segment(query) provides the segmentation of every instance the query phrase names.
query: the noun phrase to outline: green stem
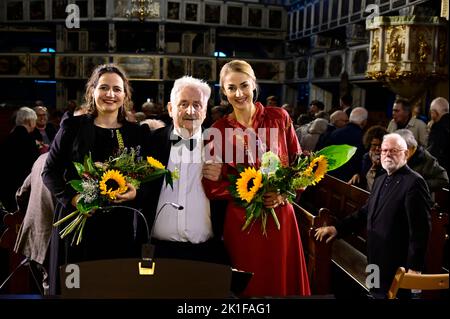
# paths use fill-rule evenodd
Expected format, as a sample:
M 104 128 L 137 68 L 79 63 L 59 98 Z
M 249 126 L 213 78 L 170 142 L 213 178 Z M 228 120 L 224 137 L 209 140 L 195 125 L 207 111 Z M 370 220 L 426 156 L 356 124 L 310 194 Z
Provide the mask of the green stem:
M 85 224 L 87 220 L 87 216 L 86 218 L 85 216 L 81 224 L 82 225 L 80 231 L 79 230 L 79 235 L 77 240 L 77 244 L 76 242 L 77 246 L 81 241 L 82 239 L 82 236 Z
M 243 231 L 250 225 L 252 221 L 254 216 L 253 215 L 252 213 L 247 219 L 246 217 L 246 220 L 244 224 L 241 229 Z
M 60 224 L 74 216 L 77 212 L 78 214 L 78 210 L 75 211 L 70 214 L 59 220 L 52 225 L 55 227 L 60 225 Z
M 267 223 L 267 213 L 264 211 L 261 216 L 261 223 L 262 231 L 263 235 L 267 237 L 266 225 Z
M 272 215 L 276 224 L 278 230 L 280 230 L 280 224 L 275 211 L 273 208 L 270 208 L 271 212 Z
M 82 217 L 81 213 L 78 217 L 65 228 L 59 233 L 61 234 L 62 232 L 61 238 L 63 238 L 73 231 L 81 221 Z

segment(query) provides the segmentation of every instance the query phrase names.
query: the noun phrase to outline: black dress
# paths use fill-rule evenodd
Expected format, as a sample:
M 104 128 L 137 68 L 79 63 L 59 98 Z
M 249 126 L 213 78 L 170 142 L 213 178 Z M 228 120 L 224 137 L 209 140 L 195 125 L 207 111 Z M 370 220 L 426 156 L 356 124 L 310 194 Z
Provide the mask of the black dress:
M 106 129 L 95 126 L 92 116 L 86 115 L 67 119 L 63 123 L 54 140 L 43 173 L 44 183 L 56 197 L 57 201 L 55 215 L 55 222 L 75 210 L 70 201 L 76 193 L 67 182 L 79 178 L 73 165 L 73 161 L 82 162 L 85 156 L 90 153 L 94 161 L 104 161 L 118 152 L 119 148 L 117 136 L 117 130 L 121 133 L 125 147 L 136 147 L 141 144 L 144 132 L 144 127 L 126 122 L 120 129 Z M 105 259 L 139 257 L 140 247 L 145 237 L 144 222 L 129 209 L 112 209 L 110 210 L 98 210 L 87 220 L 83 233 L 83 238 L 80 244 L 71 246 L 72 234 L 61 240 L 58 233 L 67 223 L 63 224 L 53 232 L 50 251 L 50 291 L 53 295 L 57 290 L 56 283 L 58 266 L 66 264 L 92 260 Z M 134 202 L 128 202 L 120 205 L 132 206 Z

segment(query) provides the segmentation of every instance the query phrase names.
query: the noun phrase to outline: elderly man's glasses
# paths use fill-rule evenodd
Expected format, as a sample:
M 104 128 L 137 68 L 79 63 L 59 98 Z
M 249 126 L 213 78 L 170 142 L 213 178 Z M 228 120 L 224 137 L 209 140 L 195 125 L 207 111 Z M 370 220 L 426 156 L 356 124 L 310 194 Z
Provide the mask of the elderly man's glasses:
M 381 149 L 381 154 L 386 155 L 389 153 L 393 155 L 395 155 L 403 151 L 405 151 L 405 149 L 398 149 L 394 148 L 392 149 Z

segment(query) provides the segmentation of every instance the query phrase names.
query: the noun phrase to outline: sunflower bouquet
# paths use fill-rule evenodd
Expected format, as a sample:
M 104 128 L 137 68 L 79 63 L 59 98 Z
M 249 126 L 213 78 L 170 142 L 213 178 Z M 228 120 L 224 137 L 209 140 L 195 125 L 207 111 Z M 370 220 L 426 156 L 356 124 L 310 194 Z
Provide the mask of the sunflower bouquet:
M 335 169 L 343 165 L 353 156 L 356 151 L 355 147 L 347 145 L 333 145 L 324 148 L 318 152 L 298 156 L 291 166 L 282 166 L 279 157 L 270 151 L 263 154 L 260 167 L 238 167 L 239 176 L 232 175 L 228 176 L 231 182 L 230 189 L 231 193 L 237 204 L 246 209 L 246 217 L 242 228 L 243 232 L 259 218 L 261 218 L 262 234 L 267 235 L 266 229 L 267 219 L 269 214 L 272 216 L 278 230 L 280 230 L 280 224 L 275 211 L 273 208 L 265 208 L 263 204 L 263 197 L 265 193 L 272 191 L 278 192 L 284 195 L 288 201 L 292 203 L 296 196 L 296 192 L 309 186 L 317 184 L 324 176 L 327 172 Z
M 53 224 L 54 226 L 58 226 L 67 221 L 73 219 L 59 233 L 61 238 L 64 238 L 73 232 L 72 243 L 77 245 L 81 242 L 83 234 L 83 230 L 88 217 L 97 209 L 107 207 L 112 201 L 116 199 L 118 194 L 124 194 L 128 189 L 128 183 L 138 189 L 141 183 L 149 182 L 159 177 L 164 176 L 167 184 L 172 187 L 173 179 L 177 177 L 177 171 L 171 172 L 165 168 L 163 164 L 151 157 L 143 158 L 139 156 L 139 148 L 123 148 L 118 156 L 109 158 L 106 162 L 93 162 L 90 154 L 84 157 L 84 163 L 73 162 L 80 179 L 69 180 L 69 184 L 76 190 L 77 194 L 76 210 Z

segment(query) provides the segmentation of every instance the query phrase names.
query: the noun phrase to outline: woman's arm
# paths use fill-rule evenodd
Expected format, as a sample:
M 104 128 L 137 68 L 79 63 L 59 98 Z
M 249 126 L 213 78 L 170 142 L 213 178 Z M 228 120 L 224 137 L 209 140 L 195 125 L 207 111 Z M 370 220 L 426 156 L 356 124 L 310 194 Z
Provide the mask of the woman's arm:
M 69 125 L 71 121 L 68 120 L 64 121 L 53 142 L 48 155 L 42 175 L 43 181 L 45 185 L 55 197 L 57 201 L 65 207 L 70 205 L 72 198 L 76 195 L 76 191 L 68 184 L 65 178 L 67 171 L 68 165 L 72 165 L 72 150 L 75 134 L 73 126 Z

